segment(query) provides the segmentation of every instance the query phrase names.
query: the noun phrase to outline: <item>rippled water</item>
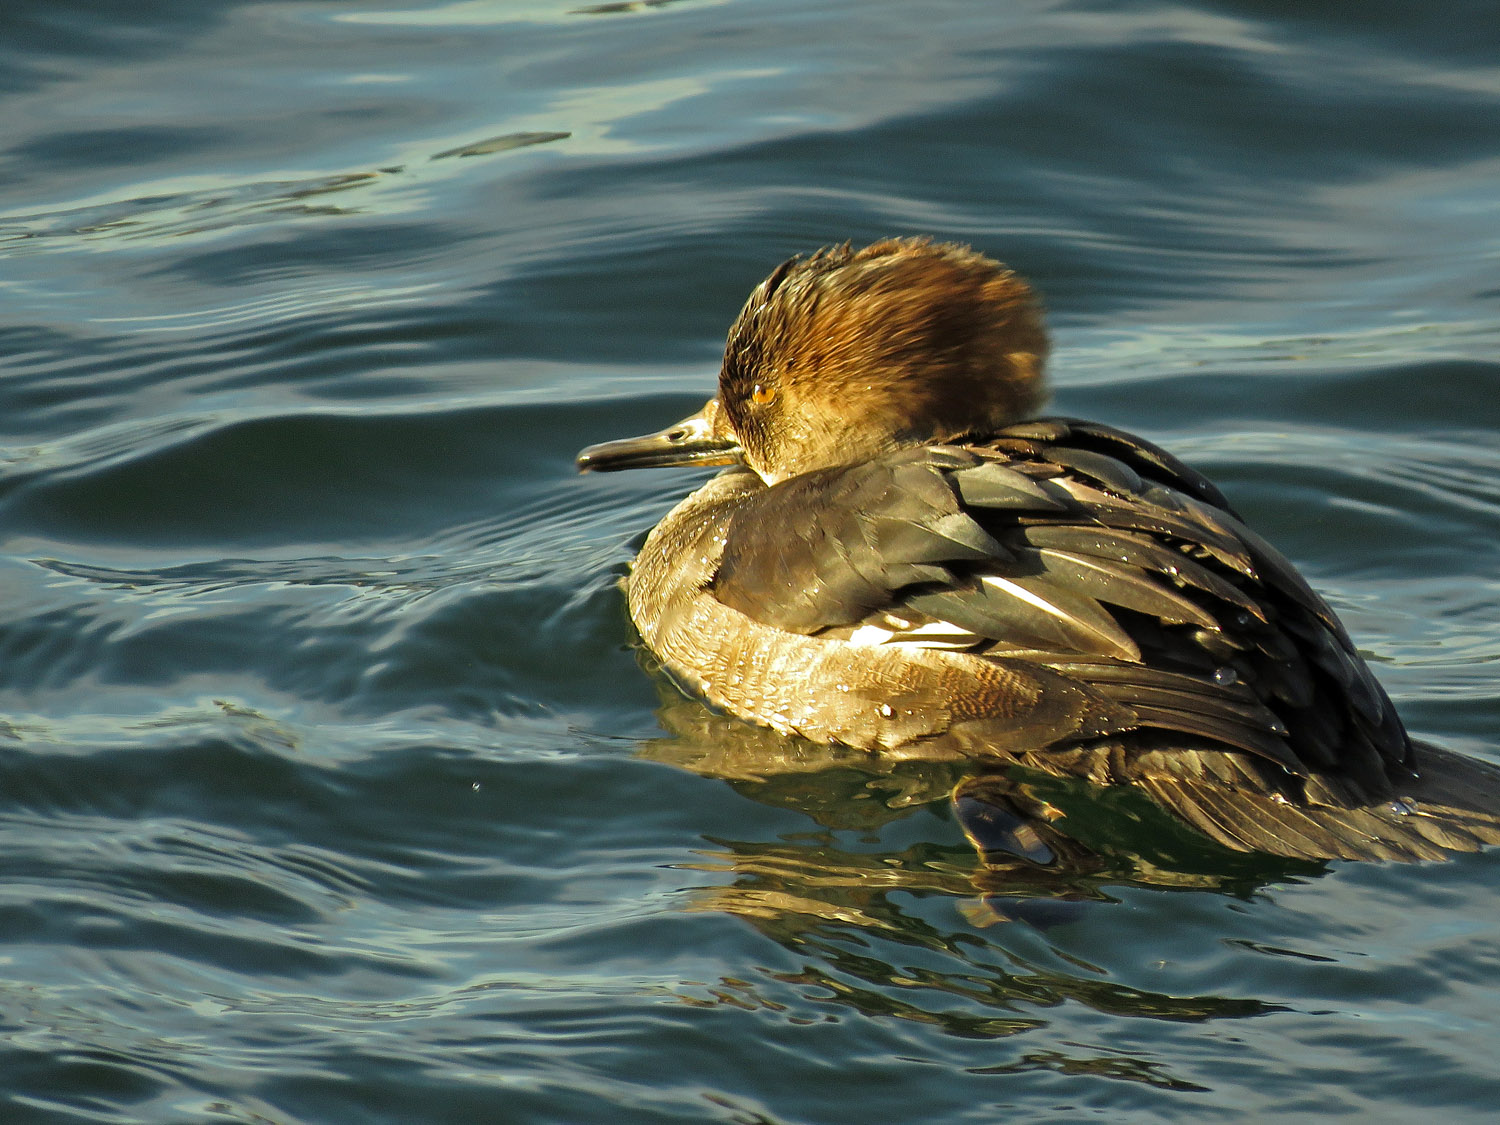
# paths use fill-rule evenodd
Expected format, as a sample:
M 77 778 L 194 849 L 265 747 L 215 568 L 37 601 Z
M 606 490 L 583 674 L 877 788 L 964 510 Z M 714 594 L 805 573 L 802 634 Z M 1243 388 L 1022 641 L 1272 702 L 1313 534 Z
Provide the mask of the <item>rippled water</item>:
M 0 1118 L 7 1122 L 809 1122 L 1488 1118 L 1500 1094 L 1500 852 L 1437 866 L 1300 865 L 1213 850 L 1124 793 L 1084 802 L 1073 814 L 1104 858 L 1067 876 L 982 870 L 940 800 L 944 777 L 808 769 L 764 779 L 745 766 L 778 749 L 664 690 L 638 663 L 615 584 L 637 536 L 694 482 L 691 473 L 575 478 L 574 450 L 675 419 L 709 393 L 725 328 L 749 287 L 786 254 L 836 240 L 919 232 L 969 241 L 1035 278 L 1054 317 L 1056 406 L 1142 431 L 1206 470 L 1331 598 L 1418 735 L 1500 762 L 1500 26 L 1488 5 L 1055 2 L 380 0 L 8 1 L 0 10 L 0 672 Z

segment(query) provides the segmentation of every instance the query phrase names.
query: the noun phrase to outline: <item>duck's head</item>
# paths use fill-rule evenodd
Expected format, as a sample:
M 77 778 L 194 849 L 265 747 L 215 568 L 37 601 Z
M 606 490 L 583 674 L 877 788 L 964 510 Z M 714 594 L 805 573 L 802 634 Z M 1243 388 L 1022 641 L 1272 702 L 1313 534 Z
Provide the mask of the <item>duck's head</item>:
M 578 455 L 579 469 L 598 471 L 664 465 L 745 463 L 769 484 L 816 469 L 851 464 L 890 450 L 986 434 L 1033 414 L 1044 399 L 1043 367 L 1048 343 L 1031 287 L 1002 265 L 961 245 L 891 238 L 854 251 L 847 244 L 787 260 L 753 291 L 729 332 L 716 397 L 694 415 L 656 434 L 593 446 Z

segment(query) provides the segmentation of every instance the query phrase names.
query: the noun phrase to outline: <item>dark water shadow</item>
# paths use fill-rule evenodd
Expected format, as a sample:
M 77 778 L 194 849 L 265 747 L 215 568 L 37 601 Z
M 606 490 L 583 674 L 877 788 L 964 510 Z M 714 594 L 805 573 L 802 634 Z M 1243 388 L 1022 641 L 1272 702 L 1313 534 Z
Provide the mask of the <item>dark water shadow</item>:
M 695 890 L 689 909 L 733 914 L 804 962 L 799 973 L 766 973 L 814 1003 L 927 1024 L 962 1039 L 1003 1037 L 1043 1027 L 1049 1022 L 1038 1010 L 1072 1002 L 1104 1014 L 1190 1022 L 1263 1015 L 1282 1006 L 1246 996 L 1155 992 L 1113 980 L 1110 970 L 1066 950 L 1071 926 L 1092 930 L 1135 889 L 1169 893 L 1205 892 L 1245 901 L 1273 883 L 1319 875 L 1326 865 L 1228 851 L 1173 820 L 1142 794 L 1015 770 L 1003 782 L 1022 813 L 1046 812 L 1041 825 L 1047 846 L 1027 854 L 975 848 L 986 843 L 965 823 L 966 842 L 915 814 L 955 817 L 950 797 L 967 769 L 956 763 L 891 762 L 857 751 L 813 744 L 740 723 L 664 686 L 659 719 L 670 735 L 644 743 L 640 756 L 722 780 L 753 801 L 806 814 L 817 827 L 770 841 L 738 839 L 708 831 L 703 859 L 691 867 L 724 874 L 724 882 Z M 1150 1071 L 1149 1060 L 1104 1059 L 1123 1080 L 1176 1083 Z

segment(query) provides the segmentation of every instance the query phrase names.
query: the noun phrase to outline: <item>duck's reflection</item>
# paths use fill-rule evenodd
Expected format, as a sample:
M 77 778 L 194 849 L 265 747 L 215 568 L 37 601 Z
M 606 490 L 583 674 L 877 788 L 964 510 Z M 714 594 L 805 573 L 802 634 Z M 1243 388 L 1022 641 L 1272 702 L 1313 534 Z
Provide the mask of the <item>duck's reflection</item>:
M 1098 966 L 1048 967 L 1008 954 L 1014 972 L 976 971 L 974 952 L 985 939 L 950 915 L 935 923 L 918 903 L 936 896 L 958 900 L 962 915 L 979 927 L 1019 921 L 1042 933 L 1116 904 L 1122 887 L 1212 891 L 1243 898 L 1270 882 L 1319 873 L 1323 865 L 1228 851 L 1197 835 L 1126 787 L 1102 790 L 1083 783 L 1024 773 L 967 777 L 961 763 L 886 762 L 867 754 L 790 739 L 734 721 L 672 691 L 658 715 L 669 735 L 643 744 L 642 756 L 723 780 L 755 801 L 802 811 L 821 827 L 803 835 L 751 842 L 711 835 L 698 867 L 731 875 L 725 883 L 695 890 L 691 909 L 731 913 L 809 960 L 800 974 L 774 976 L 785 983 L 827 990 L 824 999 L 859 1010 L 940 1024 L 957 1035 L 1008 1035 L 1045 1021 L 992 1010 L 1073 1000 L 1096 1010 L 1178 1020 L 1198 1020 L 1259 1014 L 1274 1007 L 1251 998 L 1154 994 L 1116 983 Z M 891 838 L 890 825 L 925 808 L 956 819 L 969 843 L 919 841 L 881 848 L 873 833 Z M 871 953 L 876 940 L 918 947 L 959 959 L 955 972 L 896 969 Z M 972 1003 L 955 1011 L 907 997 L 914 987 L 965 998 Z
M 973 849 L 944 849 L 940 862 L 925 853 L 913 866 L 887 854 L 840 853 L 862 871 L 855 883 L 1020 898 L 1040 897 L 1110 901 L 1105 886 L 1122 884 L 1218 890 L 1243 895 L 1270 881 L 1321 872 L 1325 864 L 1226 850 L 1161 811 L 1143 794 L 1124 786 L 1105 788 L 1016 768 L 987 775 L 962 762 L 893 761 L 848 748 L 815 744 L 736 721 L 666 688 L 658 715 L 669 736 L 644 743 L 641 756 L 729 782 L 739 792 L 765 804 L 798 810 L 830 830 L 874 830 L 926 807 L 947 808 L 962 828 Z M 829 844 L 795 849 L 795 854 L 831 886 L 840 881 L 830 868 Z

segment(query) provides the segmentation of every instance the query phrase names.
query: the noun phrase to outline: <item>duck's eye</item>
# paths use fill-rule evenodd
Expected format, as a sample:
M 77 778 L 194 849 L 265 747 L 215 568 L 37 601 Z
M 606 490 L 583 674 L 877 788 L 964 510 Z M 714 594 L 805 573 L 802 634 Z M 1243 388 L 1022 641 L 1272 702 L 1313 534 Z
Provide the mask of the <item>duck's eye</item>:
M 774 401 L 777 395 L 775 388 L 767 385 L 758 383 L 753 386 L 750 396 L 750 401 L 756 405 L 762 406 L 767 405 Z

